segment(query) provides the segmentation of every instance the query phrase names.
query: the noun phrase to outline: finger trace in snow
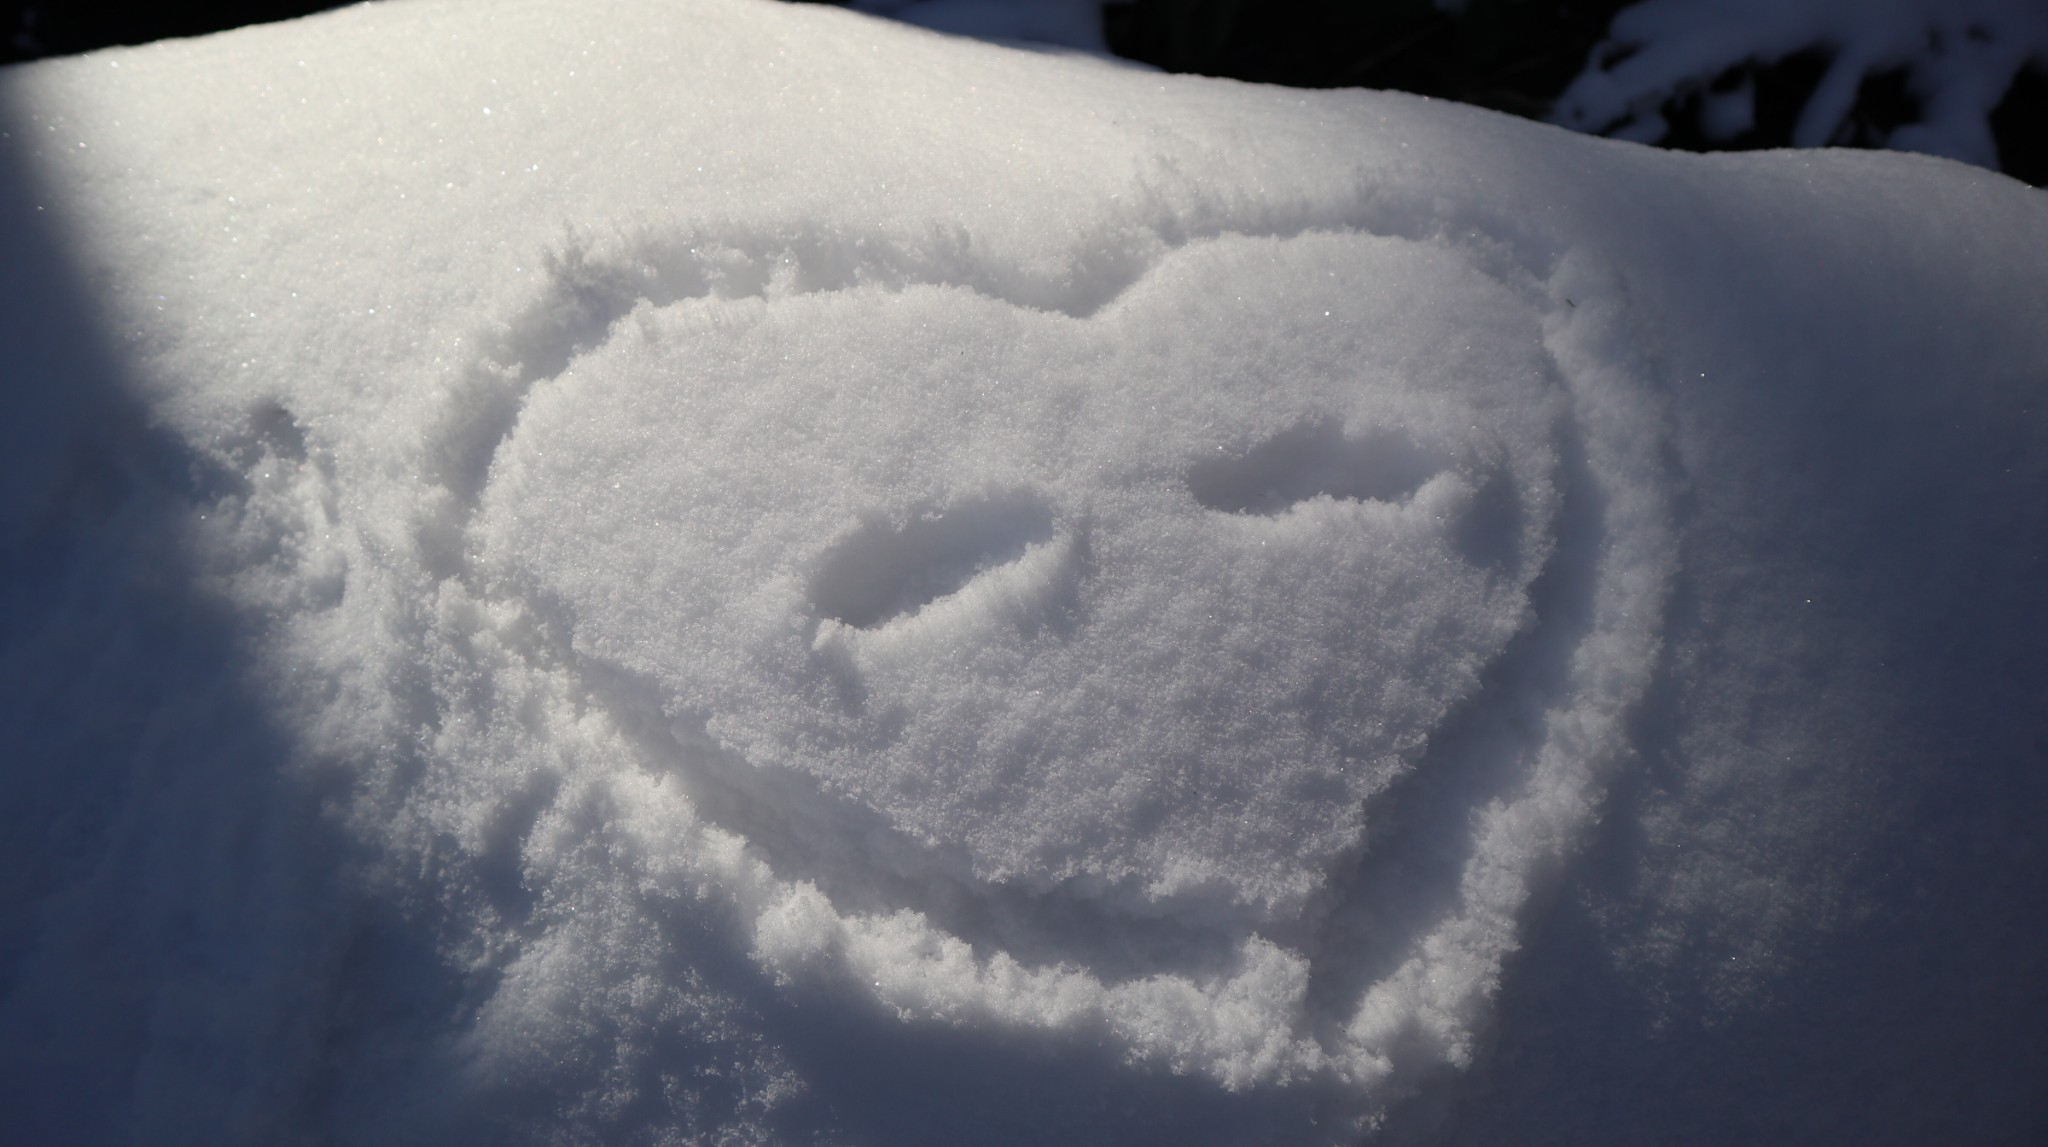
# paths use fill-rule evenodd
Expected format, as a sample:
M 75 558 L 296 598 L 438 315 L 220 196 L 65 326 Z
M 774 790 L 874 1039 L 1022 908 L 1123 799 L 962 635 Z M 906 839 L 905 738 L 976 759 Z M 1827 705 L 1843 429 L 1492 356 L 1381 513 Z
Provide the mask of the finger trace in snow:
M 1498 809 L 1479 823 L 1461 874 L 1411 898 L 1405 935 L 1378 939 L 1401 962 L 1333 1038 L 1306 998 L 1322 920 L 1354 910 L 1329 880 L 1364 850 L 1366 820 L 1452 714 L 1492 703 L 1479 684 L 1514 639 L 1567 642 L 1575 621 L 1534 617 L 1528 589 L 1552 565 L 1561 441 L 1599 450 L 1573 423 L 1531 294 L 1477 272 L 1454 247 L 1350 232 L 1305 232 L 1286 239 L 1219 235 L 1175 250 L 1085 318 L 916 280 L 879 239 L 824 279 L 798 257 L 781 263 L 785 283 L 726 264 L 739 297 L 721 298 L 704 266 L 735 246 L 699 241 L 563 259 L 536 316 L 585 315 L 577 330 L 521 349 L 552 372 L 523 384 L 511 427 L 476 435 L 451 412 L 442 440 L 496 438 L 462 577 L 490 613 L 536 612 L 534 627 L 574 634 L 570 673 L 621 723 L 668 729 L 639 741 L 645 767 L 678 780 L 678 818 L 706 816 L 747 847 L 689 861 L 700 882 L 736 895 L 763 963 L 785 974 L 823 963 L 911 1017 L 1105 1024 L 1133 1049 L 1238 1087 L 1325 1072 L 1369 1084 L 1426 1028 L 1424 1060 L 1459 1059 L 1505 951 L 1530 869 L 1556 858 L 1597 796 L 1607 750 L 1589 743 L 1488 745 L 1500 759 L 1466 765 Z M 1625 663 L 1587 665 L 1581 681 L 1494 679 L 1490 692 L 1549 706 L 1563 723 L 1608 722 L 1641 686 L 1647 635 L 1624 625 L 1606 638 Z M 1429 301 L 1463 299 L 1455 318 Z

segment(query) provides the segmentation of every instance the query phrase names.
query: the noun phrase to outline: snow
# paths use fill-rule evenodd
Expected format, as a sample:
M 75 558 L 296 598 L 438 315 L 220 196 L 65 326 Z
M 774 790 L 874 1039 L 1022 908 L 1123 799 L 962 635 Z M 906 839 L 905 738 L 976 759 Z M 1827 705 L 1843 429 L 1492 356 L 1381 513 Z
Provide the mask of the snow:
M 0 283 L 12 418 L 2 456 L 5 890 L 0 940 L 0 1107 L 44 1141 L 716 1142 L 1424 1142 L 2024 1137 L 2041 1126 L 2043 648 L 2048 633 L 2043 200 L 2012 180 L 1933 158 L 1865 153 L 1675 156 L 1398 94 L 1269 90 L 963 40 L 841 12 L 750 1 L 419 0 L 12 70 L 0 77 Z
M 1557 93 L 1551 119 L 1562 126 L 1648 143 L 1664 142 L 1671 132 L 1665 113 L 1693 99 L 1707 143 L 1726 146 L 1756 127 L 1757 70 L 1809 53 L 1819 53 L 1823 68 L 1812 93 L 1806 93 L 1789 143 L 1802 149 L 1849 143 L 1944 156 L 1996 170 L 2002 166 L 1990 120 L 2024 69 L 2048 70 L 2048 4 L 2040 0 L 1643 0 L 1621 8 L 1564 93 Z M 855 9 L 943 31 L 995 40 L 1107 54 L 1102 8 L 1118 0 L 852 0 Z M 1870 97 L 1865 85 L 1902 79 L 1907 121 L 1893 127 L 1857 113 Z M 1464 0 L 1434 0 L 1439 11 L 1462 16 Z M 1171 18 L 1198 23 L 1192 7 Z

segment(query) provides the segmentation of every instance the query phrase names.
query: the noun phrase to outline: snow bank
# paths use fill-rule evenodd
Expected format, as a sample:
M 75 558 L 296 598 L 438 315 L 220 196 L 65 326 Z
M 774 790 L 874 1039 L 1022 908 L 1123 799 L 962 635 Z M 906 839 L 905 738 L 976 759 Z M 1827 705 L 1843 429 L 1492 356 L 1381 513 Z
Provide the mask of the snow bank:
M 1617 1118 L 1630 1072 L 1684 1062 L 1718 1114 L 1663 1100 L 1635 1125 L 1736 1134 L 1803 1118 L 1772 1064 L 1818 1062 L 1846 1091 L 1820 1114 L 1892 1135 L 1929 1111 L 1880 1033 L 1971 1044 L 1924 1085 L 1980 1087 L 1979 1131 L 2023 1126 L 2033 1052 L 2008 1039 L 2041 990 L 1998 954 L 2037 943 L 2043 610 L 2045 208 L 2028 188 L 1937 160 L 1869 155 L 1677 157 L 1394 94 L 1285 92 L 1002 49 L 836 12 L 735 1 L 529 3 L 368 5 L 298 23 L 18 69 L 4 77 L 9 391 L 23 404 L 5 479 L 9 859 L 1 1016 L 12 1117 L 55 1138 L 636 1141 L 1329 1141 L 1477 1136 L 1539 1094 L 1560 1142 Z M 1903 1022 L 1897 1010 L 1968 985 L 1977 1004 Z M 1911 974 L 1837 975 L 1850 950 Z

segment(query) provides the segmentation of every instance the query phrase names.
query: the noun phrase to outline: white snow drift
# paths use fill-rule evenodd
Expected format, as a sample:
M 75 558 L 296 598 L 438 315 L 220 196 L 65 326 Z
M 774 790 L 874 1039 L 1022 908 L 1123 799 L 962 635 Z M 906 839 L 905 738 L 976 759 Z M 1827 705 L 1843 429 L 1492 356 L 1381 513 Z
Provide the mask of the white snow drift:
M 1873 855 L 1949 769 L 2026 770 L 2041 670 L 2048 207 L 2020 184 L 1936 160 L 1874 155 L 1670 156 L 1393 94 L 1282 92 L 1008 50 L 839 13 L 746 2 L 572 4 L 374 4 L 299 23 L 14 70 L 1 89 L 11 163 L 8 388 L 30 412 L 6 477 L 11 850 L 1 1029 L 21 1124 L 81 1138 L 593 1141 L 1342 1140 L 1393 1115 L 1388 1134 L 1446 1136 L 1484 1121 L 1454 1068 L 1557 1081 L 1486 1050 L 1519 1031 L 1514 954 L 1570 903 L 1598 925 L 1591 956 L 1528 955 L 1590 1000 L 1645 1000 L 1635 1029 L 1755 1014 L 1893 893 Z M 1973 830 L 2005 848 L 2039 783 L 2014 779 L 1999 812 L 1965 797 Z M 2019 863 L 1957 903 L 2016 904 Z M 1968 944 L 1924 980 L 1977 974 Z M 1958 897 L 1976 869 L 1929 876 Z

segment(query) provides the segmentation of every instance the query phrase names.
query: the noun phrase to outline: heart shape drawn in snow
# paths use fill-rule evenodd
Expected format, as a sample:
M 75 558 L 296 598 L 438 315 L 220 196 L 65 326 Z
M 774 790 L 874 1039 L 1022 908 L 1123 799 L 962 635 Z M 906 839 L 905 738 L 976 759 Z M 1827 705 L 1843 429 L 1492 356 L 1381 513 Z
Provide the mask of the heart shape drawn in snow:
M 877 274 L 818 285 L 760 275 L 749 290 L 720 289 L 708 244 L 668 252 L 696 286 L 646 287 L 674 270 L 612 275 L 617 302 L 517 411 L 481 489 L 466 543 L 490 592 L 531 603 L 568 627 L 580 678 L 677 778 L 718 841 L 704 868 L 749 914 L 757 957 L 774 970 L 837 966 L 906 1015 L 1106 1025 L 1132 1047 L 1238 1085 L 1323 1072 L 1370 1085 L 1402 1054 L 1456 1061 L 1533 869 L 1568 831 L 1599 780 L 1598 764 L 1556 734 L 1560 715 L 1612 714 L 1636 685 L 1607 687 L 1585 649 L 1604 624 L 1596 556 L 1603 526 L 1569 386 L 1546 349 L 1546 309 L 1445 245 L 1313 231 L 1281 239 L 1225 235 L 1172 251 L 1107 306 L 1076 314 L 1009 298 L 966 275 L 919 274 L 870 251 Z

